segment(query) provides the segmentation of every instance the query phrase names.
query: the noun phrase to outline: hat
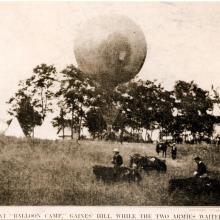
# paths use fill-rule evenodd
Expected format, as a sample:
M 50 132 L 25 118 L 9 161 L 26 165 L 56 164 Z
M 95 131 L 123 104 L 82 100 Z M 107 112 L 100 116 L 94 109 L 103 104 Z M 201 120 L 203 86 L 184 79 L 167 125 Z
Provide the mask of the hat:
M 132 166 L 132 168 L 136 169 L 137 168 L 137 164 L 135 163 L 133 163 Z
M 194 160 L 196 161 L 200 161 L 202 159 L 199 157 L 195 157 Z
M 119 152 L 119 149 L 118 148 L 114 148 L 113 151 L 114 152 Z

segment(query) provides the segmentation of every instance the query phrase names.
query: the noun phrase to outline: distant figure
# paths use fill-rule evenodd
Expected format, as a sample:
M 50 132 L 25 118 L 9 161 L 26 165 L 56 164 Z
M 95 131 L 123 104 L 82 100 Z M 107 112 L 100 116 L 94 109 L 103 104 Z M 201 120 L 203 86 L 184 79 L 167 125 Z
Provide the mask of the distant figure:
M 197 164 L 197 169 L 194 173 L 194 176 L 197 177 L 202 178 L 206 178 L 208 177 L 207 172 L 207 168 L 206 166 L 199 157 L 195 157 L 194 160 Z
M 156 152 L 158 153 L 158 157 L 161 150 L 162 152 L 162 156 L 166 158 L 166 155 L 167 149 L 169 145 L 168 141 L 164 142 L 163 142 L 159 141 L 161 142 L 157 142 L 156 147 Z
M 114 155 L 113 156 L 112 163 L 116 169 L 117 168 L 120 167 L 123 163 L 123 159 L 121 155 L 120 156 L 119 151 L 116 147 L 113 151 Z
M 172 145 L 171 151 L 172 159 L 175 160 L 177 155 L 177 148 L 174 142 Z

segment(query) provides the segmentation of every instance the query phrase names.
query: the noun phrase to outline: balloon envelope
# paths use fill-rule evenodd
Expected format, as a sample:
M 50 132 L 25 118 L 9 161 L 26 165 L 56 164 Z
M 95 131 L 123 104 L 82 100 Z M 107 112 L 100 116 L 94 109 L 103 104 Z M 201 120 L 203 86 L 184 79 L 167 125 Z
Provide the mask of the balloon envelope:
M 133 78 L 140 70 L 146 57 L 147 49 L 145 38 L 142 31 L 133 21 L 126 17 L 117 15 L 112 16 L 102 16 L 91 19 L 80 28 L 74 42 L 74 52 L 79 69 L 88 75 L 100 85 L 105 88 L 113 88 L 119 84 L 126 82 Z

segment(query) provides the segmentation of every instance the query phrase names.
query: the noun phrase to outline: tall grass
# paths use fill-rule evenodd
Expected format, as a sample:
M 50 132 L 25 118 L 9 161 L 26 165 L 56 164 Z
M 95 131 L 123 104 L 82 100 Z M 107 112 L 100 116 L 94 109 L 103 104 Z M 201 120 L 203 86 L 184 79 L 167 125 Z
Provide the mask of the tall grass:
M 99 141 L 81 141 L 79 145 L 74 142 L 68 141 L 58 141 L 19 139 L 1 136 L 0 139 L 0 204 L 5 205 L 172 205 L 213 204 L 213 201 L 198 197 L 198 201 L 196 202 L 178 192 L 170 198 L 168 194 L 168 183 L 169 179 L 177 177 L 186 177 L 191 176 L 195 167 L 192 158 L 195 154 L 203 157 L 210 170 L 214 171 L 218 170 L 220 162 L 218 149 L 214 146 L 183 146 L 185 145 L 178 146 L 178 157 L 176 161 L 171 160 L 169 153 L 167 161 L 168 170 L 166 174 L 156 172 L 142 173 L 143 179 L 140 183 L 129 183 L 125 182 L 109 183 L 105 183 L 101 181 L 96 181 L 92 172 L 92 166 L 96 164 L 111 165 L 112 149 L 118 147 L 124 159 L 125 166 L 128 164 L 128 157 L 130 153 L 137 152 L 148 155 L 156 155 L 154 145 L 150 144 L 124 143 L 123 144 Z

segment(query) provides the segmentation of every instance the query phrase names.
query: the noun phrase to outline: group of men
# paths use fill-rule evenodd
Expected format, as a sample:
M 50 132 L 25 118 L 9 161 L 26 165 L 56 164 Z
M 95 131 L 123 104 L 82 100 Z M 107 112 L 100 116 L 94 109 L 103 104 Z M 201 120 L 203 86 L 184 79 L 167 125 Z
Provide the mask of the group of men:
M 200 157 L 195 157 L 194 160 L 196 162 L 197 166 L 197 168 L 195 172 L 194 171 L 194 176 L 197 177 L 202 178 L 206 178 L 208 177 L 207 172 L 207 168 L 203 161 L 202 161 Z M 123 159 L 119 152 L 119 151 L 116 147 L 113 151 L 114 155 L 113 153 L 112 164 L 113 164 L 115 168 L 121 167 L 123 163 Z

